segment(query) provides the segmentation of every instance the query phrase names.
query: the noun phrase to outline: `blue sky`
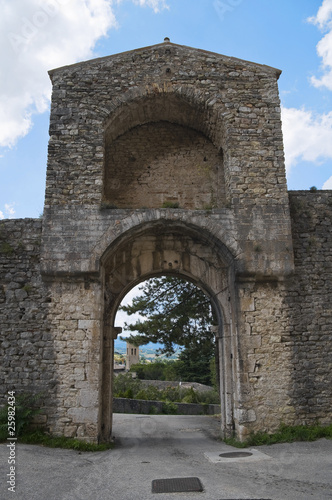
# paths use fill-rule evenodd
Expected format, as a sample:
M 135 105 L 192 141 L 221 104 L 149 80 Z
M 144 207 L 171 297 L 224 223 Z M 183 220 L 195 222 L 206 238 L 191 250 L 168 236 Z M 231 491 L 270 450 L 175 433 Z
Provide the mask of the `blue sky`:
M 314 185 L 318 188 L 332 189 L 332 0 L 94 0 L 0 0 L 1 13 L 0 28 L 0 218 L 38 217 L 43 210 L 47 155 L 50 85 L 47 70 L 65 65 L 159 43 L 167 36 L 175 43 L 207 50 L 275 67 L 282 70 L 279 87 L 281 101 L 288 185 L 289 189 L 308 189 Z

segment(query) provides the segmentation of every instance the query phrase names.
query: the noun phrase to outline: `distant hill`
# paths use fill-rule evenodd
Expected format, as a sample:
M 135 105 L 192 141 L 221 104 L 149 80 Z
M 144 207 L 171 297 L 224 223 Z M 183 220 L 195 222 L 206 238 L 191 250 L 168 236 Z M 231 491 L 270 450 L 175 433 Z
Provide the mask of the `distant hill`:
M 140 352 L 152 351 L 155 352 L 155 351 L 163 346 L 163 344 L 157 343 L 149 343 L 149 344 L 142 346 L 140 346 Z M 119 339 L 114 340 L 115 351 L 116 351 L 120 353 L 126 353 L 126 342 Z
M 144 356 L 146 360 L 153 361 L 156 359 L 156 351 L 164 346 L 160 343 L 150 343 L 139 347 L 140 352 L 140 356 Z M 119 339 L 116 339 L 114 342 L 115 352 L 126 355 L 126 342 Z M 174 355 L 166 359 L 177 359 L 179 353 L 179 349 Z M 166 357 L 165 355 L 161 355 L 159 359 L 165 359 Z

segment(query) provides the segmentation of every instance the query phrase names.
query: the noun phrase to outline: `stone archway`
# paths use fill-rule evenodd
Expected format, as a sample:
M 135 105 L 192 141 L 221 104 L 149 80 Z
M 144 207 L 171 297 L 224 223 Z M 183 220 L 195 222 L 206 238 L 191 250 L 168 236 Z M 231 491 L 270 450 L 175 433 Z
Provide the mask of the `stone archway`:
M 112 409 L 112 372 L 114 348 L 114 341 L 119 331 L 114 323 L 117 310 L 123 298 L 133 286 L 153 276 L 168 274 L 184 277 L 203 289 L 210 298 L 218 321 L 218 330 L 216 334 L 218 343 L 220 374 L 220 391 L 222 411 L 221 430 L 223 436 L 232 435 L 234 428 L 234 405 L 238 399 L 237 388 L 237 339 L 233 258 L 228 249 L 213 236 L 197 227 L 169 220 L 161 220 L 145 223 L 126 232 L 109 247 L 102 257 L 104 288 L 103 362 L 102 381 L 100 399 L 101 403 L 100 438 L 107 441 L 111 433 Z
M 50 429 L 82 438 L 109 440 L 111 430 L 111 387 L 114 328 L 114 316 L 121 299 L 132 286 L 149 277 L 167 272 L 177 273 L 194 281 L 208 293 L 218 312 L 223 410 L 223 433 L 227 435 L 234 429 L 238 438 L 243 440 L 249 432 L 275 430 L 281 421 L 292 423 L 297 411 L 290 387 L 294 376 L 291 355 L 293 343 L 292 308 L 285 304 L 289 277 L 294 270 L 292 231 L 284 164 L 277 80 L 281 71 L 269 67 L 168 42 L 53 70 L 50 74 L 53 86 L 48 165 L 39 272 L 49 288 L 48 318 L 54 342 L 59 386 L 54 410 L 49 412 Z
M 171 272 L 191 279 L 206 291 L 218 310 L 224 435 L 235 431 L 239 440 L 256 431 L 274 432 L 282 422 L 290 425 L 317 419 L 326 424 L 330 412 L 329 343 L 328 332 L 330 317 L 320 311 L 329 311 L 331 290 L 327 266 L 331 247 L 326 228 L 330 208 L 327 194 L 287 193 L 277 79 L 281 72 L 275 68 L 172 43 L 167 39 L 163 43 L 51 70 L 50 75 L 53 85 L 44 215 L 42 220 L 10 221 L 2 229 L 14 252 L 4 255 L 3 285 L 0 289 L 1 325 L 9 340 L 4 367 L 9 390 L 34 386 L 37 392 L 46 386 L 52 397 L 42 416 L 51 432 L 96 441 L 98 436 L 107 442 L 111 431 L 111 363 L 113 354 L 114 316 L 122 297 L 135 284 L 154 275 Z M 28 351 L 35 361 L 17 372 L 17 364 Z M 179 205 L 179 209 L 163 208 L 166 201 Z M 26 278 L 30 292 L 20 289 Z

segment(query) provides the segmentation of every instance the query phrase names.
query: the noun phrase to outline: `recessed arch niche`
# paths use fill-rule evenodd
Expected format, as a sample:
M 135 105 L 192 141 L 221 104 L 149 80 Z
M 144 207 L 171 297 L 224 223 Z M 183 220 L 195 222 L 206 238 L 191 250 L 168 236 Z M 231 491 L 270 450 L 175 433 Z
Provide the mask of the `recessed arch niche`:
M 222 142 L 217 130 L 211 131 L 208 112 L 199 106 L 171 93 L 167 93 L 154 96 L 147 96 L 122 106 L 113 114 L 106 127 L 105 138 L 105 158 L 103 204 L 119 208 L 160 208 L 166 205 L 189 209 L 221 208 L 226 202 L 224 164 Z

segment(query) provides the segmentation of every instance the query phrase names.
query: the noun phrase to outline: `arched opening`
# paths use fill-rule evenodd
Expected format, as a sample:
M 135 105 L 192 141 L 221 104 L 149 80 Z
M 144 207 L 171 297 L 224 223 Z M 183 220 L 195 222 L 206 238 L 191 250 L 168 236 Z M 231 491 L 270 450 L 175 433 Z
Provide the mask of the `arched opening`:
M 122 328 L 122 332 L 115 341 L 115 359 L 119 360 L 126 353 L 126 366 L 114 363 L 113 391 L 114 397 L 113 403 L 114 413 L 138 413 L 148 414 L 153 413 L 162 414 L 187 413 L 199 415 L 205 413 L 210 415 L 220 413 L 219 364 L 216 317 L 213 304 L 208 294 L 192 282 L 177 275 L 168 273 L 145 280 L 128 292 L 116 314 L 116 325 Z M 119 434 L 117 425 L 118 419 L 115 419 L 114 430 L 115 436 Z M 218 414 L 218 420 L 212 419 L 216 424 L 220 420 Z M 139 349 L 139 357 L 134 355 Z
M 225 246 L 210 234 L 206 233 L 198 228 L 169 220 L 162 220 L 144 224 L 128 231 L 108 248 L 102 259 L 104 279 L 104 323 L 103 346 L 103 369 L 101 389 L 101 416 L 100 439 L 109 441 L 111 431 L 112 411 L 112 383 L 114 340 L 119 333 L 115 320 L 116 314 L 123 298 L 137 284 L 151 277 L 169 274 L 176 275 L 192 282 L 205 291 L 212 302 L 217 324 L 216 333 L 218 345 L 220 373 L 221 415 L 221 431 L 224 436 L 233 434 L 233 414 L 234 400 L 237 399 L 236 367 L 237 359 L 237 346 L 233 258 Z

